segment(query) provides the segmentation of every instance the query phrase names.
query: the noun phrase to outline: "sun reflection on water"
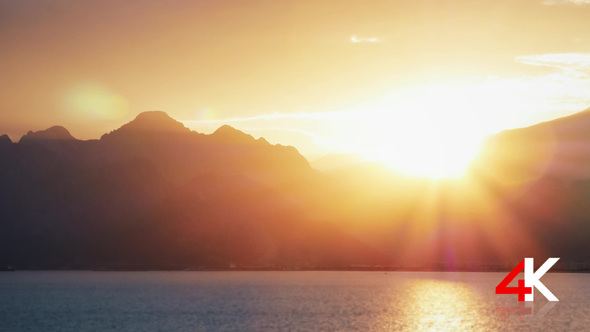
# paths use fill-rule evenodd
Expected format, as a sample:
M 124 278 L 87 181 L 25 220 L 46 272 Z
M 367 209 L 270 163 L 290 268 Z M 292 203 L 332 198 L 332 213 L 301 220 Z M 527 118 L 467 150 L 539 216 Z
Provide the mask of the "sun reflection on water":
M 395 305 L 401 308 L 396 314 L 382 319 L 376 329 L 381 330 L 426 331 L 459 331 L 488 329 L 495 324 L 490 319 L 490 315 L 486 311 L 485 303 L 476 292 L 472 291 L 466 284 L 439 280 L 413 280 L 406 284 L 402 297 L 397 299 Z

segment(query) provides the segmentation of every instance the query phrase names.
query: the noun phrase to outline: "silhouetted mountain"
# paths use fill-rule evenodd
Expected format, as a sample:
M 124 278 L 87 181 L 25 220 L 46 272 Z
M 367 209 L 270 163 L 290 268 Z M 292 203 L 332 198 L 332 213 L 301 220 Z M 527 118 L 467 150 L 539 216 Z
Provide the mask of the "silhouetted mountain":
M 148 111 L 139 114 L 134 120 L 111 132 L 102 136 L 101 140 L 106 140 L 126 137 L 127 138 L 144 135 L 173 135 L 186 134 L 190 133 L 190 129 L 186 128 L 183 124 L 169 117 L 165 112 L 159 111 Z
M 213 133 L 212 137 L 217 141 L 222 143 L 237 144 L 252 144 L 256 141 L 252 136 L 244 133 L 228 125 L 224 125 L 219 128 Z
M 289 267 L 346 266 L 352 264 L 383 264 L 386 260 L 374 250 L 345 234 L 331 223 L 310 219 L 298 204 L 279 191 L 263 183 L 242 175 L 229 176 L 212 174 L 198 177 L 177 189 L 155 210 L 147 225 L 142 225 L 142 231 L 129 233 L 124 243 L 134 243 L 131 262 L 148 262 L 156 257 L 162 259 L 160 263 L 181 265 L 183 261 L 206 262 L 215 266 L 224 267 L 230 262 L 245 267 L 266 267 L 270 268 Z M 162 243 L 154 247 L 153 243 Z
M 0 150 L 0 221 L 0 261 L 21 267 L 48 268 L 82 267 L 105 268 L 226 268 L 232 263 L 254 268 L 271 267 L 307 267 L 319 264 L 326 266 L 384 262 L 384 258 L 375 250 L 341 231 L 330 222 L 313 218 L 294 197 L 292 188 L 303 178 L 314 177 L 315 172 L 295 148 L 269 144 L 263 139 L 258 140 L 229 126 L 224 126 L 210 136 L 193 132 L 163 112 L 145 112 L 120 128 L 102 136 L 100 140 L 80 141 L 74 139 L 63 127 L 54 127 L 26 135 L 9 149 Z
M 588 144 L 590 140 L 590 109 L 573 115 L 542 123 L 525 128 L 504 131 L 489 138 L 482 153 L 482 163 L 486 162 L 497 168 L 489 173 L 502 173 L 500 176 L 518 181 L 523 181 L 544 174 L 552 174 L 565 178 L 586 178 L 590 176 L 590 169 L 587 162 L 590 157 L 590 149 Z
M 142 112 L 132 121 L 96 140 L 76 140 L 61 126 L 23 136 L 19 143 L 14 143 L 5 135 L 0 137 L 0 265 L 8 264 L 23 268 L 132 268 L 145 269 L 226 268 L 232 265 L 247 268 L 305 268 L 392 265 L 398 268 L 463 269 L 511 268 L 524 257 L 560 256 L 562 263 L 589 261 L 590 219 L 590 110 L 575 115 L 525 128 L 502 132 L 486 140 L 479 160 L 464 180 L 429 181 L 397 175 L 376 164 L 363 163 L 324 172 L 315 171 L 294 147 L 270 144 L 229 126 L 223 126 L 210 135 L 193 132 L 163 112 Z
M 375 165 L 366 164 L 339 168 L 327 173 L 332 183 L 324 194 L 326 205 L 337 206 L 340 213 L 330 215 L 339 221 L 340 227 L 387 253 L 394 263 L 407 267 L 418 266 L 430 268 L 465 268 L 469 269 L 507 267 L 517 263 L 524 257 L 537 257 L 544 260 L 549 256 L 561 257 L 562 268 L 570 264 L 590 270 L 590 250 L 587 245 L 590 238 L 590 141 L 590 109 L 570 116 L 524 128 L 508 130 L 489 137 L 484 144 L 479 160 L 474 164 L 464 180 L 429 181 L 400 177 L 386 172 Z
M 12 143 L 12 142 L 8 135 L 4 134 L 5 135 L 0 135 L 0 149 L 9 147 Z
M 19 142 L 28 141 L 41 140 L 58 141 L 62 141 L 75 140 L 75 138 L 70 134 L 68 130 L 61 126 L 54 126 L 45 130 L 34 132 L 30 131 L 25 135 L 21 139 Z
M 551 255 L 564 257 L 569 260 L 590 261 L 590 251 L 587 244 L 590 239 L 590 165 L 590 109 L 572 115 L 524 128 L 505 131 L 490 137 L 484 146 L 480 160 L 474 167 L 474 174 L 492 191 L 501 198 L 502 204 L 511 212 L 515 227 L 526 230 L 532 242 Z

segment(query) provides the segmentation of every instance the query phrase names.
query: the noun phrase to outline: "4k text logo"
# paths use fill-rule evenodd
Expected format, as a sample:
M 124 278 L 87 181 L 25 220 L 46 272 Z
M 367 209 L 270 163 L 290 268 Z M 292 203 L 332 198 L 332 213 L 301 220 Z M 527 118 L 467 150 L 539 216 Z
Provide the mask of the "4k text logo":
M 537 271 L 534 271 L 534 262 L 533 258 L 525 258 L 496 286 L 496 294 L 518 294 L 518 301 L 533 301 L 533 288 L 537 288 L 549 301 L 560 301 L 545 286 L 539 279 L 560 259 L 558 258 L 549 258 L 544 263 Z M 511 281 L 524 269 L 524 280 L 520 279 L 518 281 L 518 286 L 514 287 L 508 286 Z

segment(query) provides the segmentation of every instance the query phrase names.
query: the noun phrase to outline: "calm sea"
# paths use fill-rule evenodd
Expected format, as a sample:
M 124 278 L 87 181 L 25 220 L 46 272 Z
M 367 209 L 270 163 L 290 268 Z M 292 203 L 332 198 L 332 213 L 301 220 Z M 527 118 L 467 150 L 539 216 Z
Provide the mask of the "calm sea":
M 541 279 L 545 284 L 561 301 L 548 303 L 537 290 L 534 305 L 520 307 L 516 295 L 495 295 L 495 287 L 506 273 L 423 272 L 101 272 L 0 272 L 0 331 L 260 331 L 273 330 L 334 331 L 433 330 L 492 330 L 503 331 L 517 329 L 545 331 L 590 330 L 590 274 L 549 273 Z

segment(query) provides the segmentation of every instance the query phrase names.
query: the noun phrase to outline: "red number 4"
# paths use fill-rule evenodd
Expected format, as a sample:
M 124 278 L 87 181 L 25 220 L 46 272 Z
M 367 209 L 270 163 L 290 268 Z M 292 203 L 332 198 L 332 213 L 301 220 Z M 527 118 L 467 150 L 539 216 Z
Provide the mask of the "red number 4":
M 525 260 L 523 259 L 496 287 L 496 294 L 518 294 L 518 301 L 524 301 L 525 297 L 525 294 L 532 294 L 532 287 L 525 287 L 525 281 L 519 278 L 517 287 L 510 287 L 508 286 L 511 281 L 524 269 Z

